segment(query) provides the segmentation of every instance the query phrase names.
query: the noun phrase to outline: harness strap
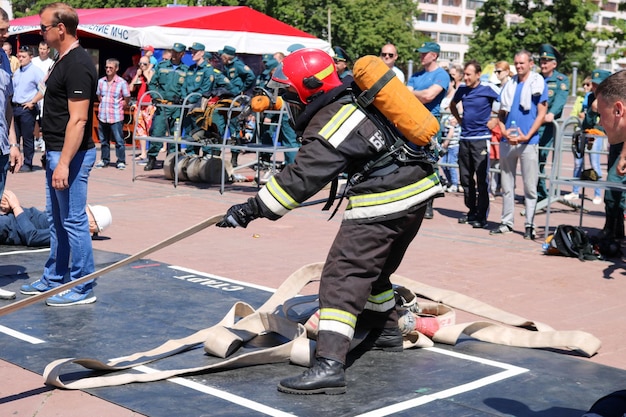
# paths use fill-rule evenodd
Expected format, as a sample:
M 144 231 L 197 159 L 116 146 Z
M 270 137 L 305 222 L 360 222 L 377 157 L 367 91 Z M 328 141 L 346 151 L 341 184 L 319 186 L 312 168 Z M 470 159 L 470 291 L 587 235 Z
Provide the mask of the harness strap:
M 322 209 L 322 211 L 328 211 L 332 206 L 336 198 L 336 194 L 338 189 L 338 179 L 336 176 L 331 182 L 331 186 L 329 192 L 329 196 L 325 204 Z
M 371 88 L 362 92 L 357 99 L 358 104 L 364 107 L 367 107 L 374 102 L 375 97 L 384 87 L 395 75 L 392 69 L 389 69 L 384 75 L 373 84 Z

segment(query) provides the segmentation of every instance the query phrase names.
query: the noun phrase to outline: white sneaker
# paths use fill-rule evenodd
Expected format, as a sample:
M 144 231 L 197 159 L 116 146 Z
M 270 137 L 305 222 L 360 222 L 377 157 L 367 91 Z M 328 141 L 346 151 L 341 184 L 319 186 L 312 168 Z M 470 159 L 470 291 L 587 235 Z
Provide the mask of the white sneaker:
M 454 185 L 449 185 L 451 186 L 447 187 L 446 192 L 451 192 L 453 193 L 458 191 L 458 186 Z
M 464 191 L 463 187 L 460 185 L 458 185 L 458 189 L 456 190 L 460 193 L 463 193 Z
M 592 201 L 594 205 L 599 205 L 603 203 L 603 198 L 599 196 L 595 196 Z
M 568 194 L 567 194 L 562 197 L 567 201 L 576 200 L 580 198 L 579 195 L 580 194 L 574 193 L 573 192 Z
M 16 298 L 16 293 L 11 291 L 5 290 L 0 288 L 0 299 L 2 299 L 7 300 Z

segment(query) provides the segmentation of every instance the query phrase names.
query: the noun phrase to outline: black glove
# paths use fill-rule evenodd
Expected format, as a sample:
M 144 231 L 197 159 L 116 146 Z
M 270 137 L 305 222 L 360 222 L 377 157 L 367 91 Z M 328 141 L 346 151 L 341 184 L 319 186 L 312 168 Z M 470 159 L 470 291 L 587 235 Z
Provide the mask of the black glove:
M 241 227 L 246 228 L 249 223 L 253 220 L 260 217 L 260 213 L 258 205 L 255 198 L 249 198 L 246 203 L 235 205 L 229 208 L 223 219 L 216 224 L 217 227 L 229 228 Z

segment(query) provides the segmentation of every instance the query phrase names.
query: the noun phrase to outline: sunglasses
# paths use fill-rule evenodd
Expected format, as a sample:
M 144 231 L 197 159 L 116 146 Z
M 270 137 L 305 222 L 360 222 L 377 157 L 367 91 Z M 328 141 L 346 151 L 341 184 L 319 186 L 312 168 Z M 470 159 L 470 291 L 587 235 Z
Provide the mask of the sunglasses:
M 54 23 L 56 24 L 46 25 L 40 24 L 40 29 L 42 33 L 45 33 L 51 28 L 57 27 L 59 23 Z
M 585 87 L 589 87 L 592 85 L 588 83 L 586 83 L 582 85 Z
M 27 52 L 31 50 L 30 49 L 28 46 L 21 46 L 19 49 L 19 51 L 23 52 Z
M 146 63 L 140 62 L 139 65 L 142 66 L 146 66 L 150 64 Z
M 494 73 L 498 74 L 504 71 L 505 70 L 494 70 Z
M 383 57 L 387 57 L 392 58 L 396 55 L 393 53 L 384 53 L 384 52 L 380 54 L 382 58 Z

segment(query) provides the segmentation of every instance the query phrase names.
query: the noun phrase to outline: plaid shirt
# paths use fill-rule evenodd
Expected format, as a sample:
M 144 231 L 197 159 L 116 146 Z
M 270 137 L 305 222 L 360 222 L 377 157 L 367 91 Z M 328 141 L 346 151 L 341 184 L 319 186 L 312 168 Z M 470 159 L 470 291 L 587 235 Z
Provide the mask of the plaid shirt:
M 116 75 L 111 83 L 108 83 L 106 76 L 98 80 L 97 94 L 100 100 L 98 112 L 98 120 L 105 123 L 116 123 L 124 120 L 124 98 L 130 97 L 130 93 L 128 84 L 124 79 L 117 75 Z

